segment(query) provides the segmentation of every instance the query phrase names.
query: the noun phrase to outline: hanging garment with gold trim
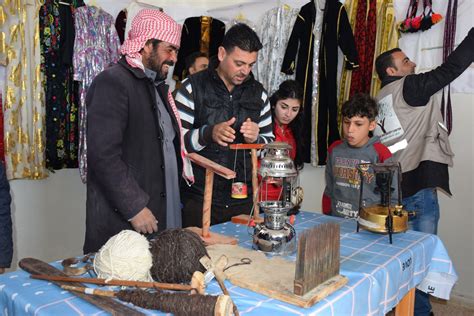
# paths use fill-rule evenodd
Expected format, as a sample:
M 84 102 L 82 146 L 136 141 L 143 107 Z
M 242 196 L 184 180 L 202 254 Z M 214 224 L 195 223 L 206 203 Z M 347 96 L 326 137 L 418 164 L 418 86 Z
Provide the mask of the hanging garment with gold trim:
M 38 17 L 40 2 L 32 0 L 5 0 L 1 6 L 0 32 L 2 55 L 6 65 L 6 80 L 3 88 L 4 94 L 4 129 L 6 174 L 8 179 L 41 179 L 47 177 L 48 173 L 45 167 L 45 161 L 44 148 L 45 144 L 44 123 L 45 119 L 44 108 L 44 96 L 40 66 L 39 28 Z

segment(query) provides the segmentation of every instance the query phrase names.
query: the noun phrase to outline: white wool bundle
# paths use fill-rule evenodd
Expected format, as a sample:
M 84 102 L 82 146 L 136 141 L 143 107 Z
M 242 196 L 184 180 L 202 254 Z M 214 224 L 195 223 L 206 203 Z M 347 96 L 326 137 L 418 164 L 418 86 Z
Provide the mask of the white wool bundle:
M 150 245 L 147 239 L 142 235 L 137 232 L 130 230 L 124 230 L 119 233 L 108 240 L 106 244 L 102 246 L 98 253 L 95 256 L 93 266 L 98 278 L 103 278 L 108 280 L 112 279 L 140 281 L 153 281 L 150 271 L 152 264 L 152 256 L 150 250 Z

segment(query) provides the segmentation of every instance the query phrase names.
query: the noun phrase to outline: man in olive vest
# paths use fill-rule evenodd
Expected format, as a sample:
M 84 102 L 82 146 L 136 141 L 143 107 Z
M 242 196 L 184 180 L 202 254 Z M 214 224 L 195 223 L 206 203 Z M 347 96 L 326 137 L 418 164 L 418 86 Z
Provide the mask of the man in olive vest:
M 474 28 L 471 28 L 467 36 L 450 55 L 444 64 L 431 71 L 419 74 L 413 74 L 416 66 L 398 47 L 383 53 L 377 57 L 375 65 L 379 77 L 382 82 L 382 88 L 377 96 L 379 107 L 378 126 L 374 133 L 380 136 L 382 143 L 389 147 L 395 160 L 400 162 L 403 171 L 401 184 L 403 199 L 403 204 L 406 209 L 415 211 L 416 215 L 410 219 L 409 225 L 410 229 L 436 235 L 439 217 L 439 208 L 437 194 L 437 188 L 441 188 L 450 195 L 448 166 L 452 166 L 454 154 L 451 150 L 448 137 L 448 129 L 444 126 L 439 101 L 433 95 L 464 72 L 474 60 Z M 428 315 L 432 312 L 428 294 L 417 290 L 415 301 L 415 315 Z

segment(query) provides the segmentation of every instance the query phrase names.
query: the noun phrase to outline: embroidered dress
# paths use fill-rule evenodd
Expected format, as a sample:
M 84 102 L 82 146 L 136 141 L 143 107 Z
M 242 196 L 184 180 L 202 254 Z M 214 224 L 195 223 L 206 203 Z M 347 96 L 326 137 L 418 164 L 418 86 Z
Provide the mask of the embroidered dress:
M 50 169 L 77 168 L 78 132 L 77 84 L 73 80 L 72 58 L 74 38 L 73 9 L 84 4 L 82 0 L 72 1 L 71 6 L 64 5 L 52 0 L 45 0 L 39 12 L 39 19 L 41 54 L 41 70 L 45 78 L 44 84 L 46 121 L 46 167 Z
M 74 74 L 74 80 L 80 81 L 79 92 L 79 166 L 81 178 L 84 183 L 86 182 L 87 166 L 87 154 L 86 137 L 87 111 L 85 101 L 87 91 L 96 75 L 102 71 L 111 63 L 117 62 L 119 58 L 119 38 L 114 25 L 114 20 L 112 16 L 99 8 L 92 6 L 84 6 L 76 10 L 75 15 L 75 23 L 76 35 L 74 45 L 74 54 L 73 58 Z
M 45 167 L 44 144 L 44 94 L 42 84 L 42 75 L 40 71 L 40 54 L 38 21 L 39 1 L 30 0 L 22 1 L 15 1 L 7 0 L 2 2 L 3 6 L 0 15 L 0 59 L 6 62 L 6 79 L 2 91 L 4 91 L 4 124 L 5 158 L 7 178 L 12 179 L 26 178 L 33 179 L 41 179 L 47 177 L 47 171 Z
M 352 74 L 350 97 L 359 92 L 370 93 L 370 88 L 373 70 L 373 65 L 376 40 L 377 24 L 376 16 L 377 16 L 376 0 L 359 0 L 357 5 L 356 22 L 355 33 L 356 45 L 359 56 L 360 69 Z
M 294 79 L 294 75 L 287 75 L 281 72 L 281 68 L 283 61 L 283 57 L 287 46 L 290 33 L 289 31 L 294 24 L 299 11 L 299 9 L 294 9 L 282 4 L 282 6 L 272 9 L 266 12 L 259 23 L 256 31 L 261 41 L 263 46 L 258 55 L 258 59 L 253 69 L 254 76 L 264 87 L 270 94 L 277 90 L 280 84 L 287 79 Z

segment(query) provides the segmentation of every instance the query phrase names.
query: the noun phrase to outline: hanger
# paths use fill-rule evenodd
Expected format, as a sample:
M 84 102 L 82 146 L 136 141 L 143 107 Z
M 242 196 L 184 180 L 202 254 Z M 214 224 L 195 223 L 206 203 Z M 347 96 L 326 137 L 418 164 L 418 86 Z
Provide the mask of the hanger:
M 100 9 L 100 7 L 97 2 L 96 0 L 87 0 L 89 1 L 85 1 L 87 6 L 99 8 L 97 9 Z
M 59 1 L 58 3 L 62 5 L 70 6 L 72 4 L 64 1 Z
M 231 10 L 236 8 L 240 8 L 240 10 L 245 5 L 251 5 L 258 4 L 266 2 L 265 0 L 258 0 L 256 1 L 244 2 L 227 6 L 224 6 L 207 10 L 208 13 L 222 11 L 226 11 Z

